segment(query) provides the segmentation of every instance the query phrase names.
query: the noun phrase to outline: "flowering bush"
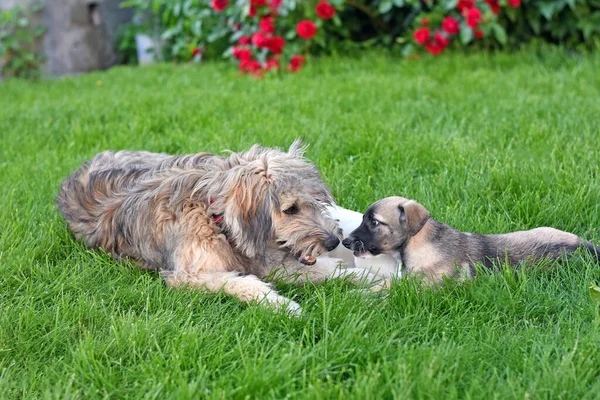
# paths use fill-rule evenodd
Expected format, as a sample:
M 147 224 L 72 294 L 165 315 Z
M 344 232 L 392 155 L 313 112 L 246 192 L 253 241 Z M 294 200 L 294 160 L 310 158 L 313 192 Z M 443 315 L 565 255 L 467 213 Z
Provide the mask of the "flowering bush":
M 258 77 L 263 77 L 265 72 L 276 71 L 297 72 L 301 70 L 306 60 L 301 54 L 309 53 L 311 47 L 315 44 L 325 46 L 325 38 L 320 28 L 329 20 L 336 18 L 336 8 L 328 1 L 296 3 L 292 1 L 272 0 L 251 0 L 222 8 L 213 6 L 213 11 L 225 14 L 225 24 L 229 29 L 224 32 L 234 43 L 230 50 L 226 54 L 231 56 L 239 62 L 239 71 Z M 228 0 L 213 0 L 213 2 Z
M 299 72 L 305 64 L 308 54 L 323 51 L 349 51 L 375 45 L 393 46 L 401 45 L 403 54 L 428 53 L 436 56 L 451 48 L 469 47 L 476 48 L 512 47 L 536 38 L 573 47 L 581 45 L 600 48 L 600 0 L 403 0 L 126 0 L 123 5 L 135 7 L 139 16 L 145 16 L 146 31 L 159 31 L 161 41 L 160 52 L 163 59 L 183 61 L 223 55 L 232 59 L 242 73 L 260 77 L 271 71 Z
M 406 55 L 421 51 L 425 51 L 437 56 L 454 43 L 458 46 L 475 45 L 475 47 L 501 47 L 509 45 L 513 47 L 537 38 L 553 43 L 576 47 L 582 45 L 589 48 L 600 48 L 600 2 L 593 0 L 555 0 L 551 1 L 539 0 L 428 0 L 420 2 L 407 0 L 403 3 L 403 7 L 412 7 L 414 19 L 406 26 L 413 26 L 411 43 L 406 44 L 403 51 Z
M 312 47 L 326 47 L 325 35 L 322 28 L 326 24 L 340 24 L 336 9 L 342 4 L 341 0 L 305 1 L 297 3 L 293 0 L 211 0 L 204 2 L 197 0 L 128 0 L 125 5 L 135 7 L 143 13 L 150 9 L 162 25 L 166 22 L 170 27 L 163 30 L 161 36 L 163 43 L 164 59 L 198 59 L 209 50 L 219 51 L 227 57 L 231 57 L 237 64 L 240 72 L 260 78 L 269 71 L 296 72 L 301 70 L 306 61 L 305 55 L 310 54 Z
M 432 55 L 440 55 L 453 41 L 458 40 L 461 45 L 466 45 L 478 39 L 491 36 L 502 45 L 506 43 L 507 35 L 504 28 L 498 21 L 498 17 L 506 7 L 517 8 L 521 5 L 521 0 L 508 0 L 506 5 L 501 5 L 499 0 L 460 0 L 456 1 L 442 1 L 432 2 L 431 6 L 419 16 L 418 20 L 421 26 L 413 31 L 413 42 Z M 410 53 L 414 50 L 409 46 L 406 53 Z
M 15 7 L 5 11 L 0 10 L 0 77 L 11 77 L 38 78 L 41 74 L 41 69 L 44 57 L 36 52 L 36 41 L 39 41 L 46 30 L 44 26 L 32 27 L 31 20 L 31 16 L 43 8 L 42 4 L 35 3 L 31 7 L 27 8 Z

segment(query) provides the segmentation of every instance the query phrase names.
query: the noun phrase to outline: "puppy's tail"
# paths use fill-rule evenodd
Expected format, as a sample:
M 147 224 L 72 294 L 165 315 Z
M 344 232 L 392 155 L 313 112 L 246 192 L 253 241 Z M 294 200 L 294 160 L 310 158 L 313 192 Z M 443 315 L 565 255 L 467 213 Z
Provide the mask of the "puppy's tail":
M 598 246 L 588 241 L 586 241 L 585 244 L 585 246 L 598 263 L 599 261 L 600 263 L 600 246 Z

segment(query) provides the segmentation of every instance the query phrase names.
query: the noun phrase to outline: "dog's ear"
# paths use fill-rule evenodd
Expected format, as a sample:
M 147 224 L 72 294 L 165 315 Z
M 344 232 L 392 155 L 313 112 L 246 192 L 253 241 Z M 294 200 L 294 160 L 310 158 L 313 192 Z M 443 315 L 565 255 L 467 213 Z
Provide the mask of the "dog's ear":
M 302 158 L 307 149 L 307 145 L 304 144 L 302 139 L 297 137 L 291 145 L 288 151 L 288 154 L 295 158 Z
M 412 200 L 404 204 L 398 206 L 400 215 L 400 221 L 401 225 L 406 226 L 410 236 L 416 235 L 423 227 L 427 221 L 431 217 L 429 212 L 424 206 Z
M 264 175 L 250 165 L 241 167 L 232 180 L 228 182 L 223 211 L 223 219 L 229 235 L 238 249 L 249 258 L 264 260 L 267 245 L 274 232 L 272 216 L 273 209 L 278 208 L 278 200 Z

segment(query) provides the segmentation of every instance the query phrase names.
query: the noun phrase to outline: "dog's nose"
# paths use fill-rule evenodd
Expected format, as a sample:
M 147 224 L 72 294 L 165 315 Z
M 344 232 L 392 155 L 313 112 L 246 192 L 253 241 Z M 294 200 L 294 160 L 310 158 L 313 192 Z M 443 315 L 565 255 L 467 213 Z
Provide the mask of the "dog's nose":
M 330 236 L 325 240 L 324 245 L 328 252 L 333 250 L 339 245 L 340 241 L 336 236 Z
M 342 243 L 346 248 L 351 249 L 352 239 L 349 237 L 342 241 Z

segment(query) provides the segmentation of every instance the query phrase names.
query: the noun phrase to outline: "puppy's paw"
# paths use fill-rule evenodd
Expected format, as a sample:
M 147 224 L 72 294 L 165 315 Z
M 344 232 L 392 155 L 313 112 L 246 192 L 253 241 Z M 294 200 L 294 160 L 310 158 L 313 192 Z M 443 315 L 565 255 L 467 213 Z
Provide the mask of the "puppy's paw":
M 389 278 L 387 279 L 378 281 L 373 283 L 370 287 L 371 294 L 372 293 L 379 293 L 386 292 L 390 289 L 391 285 L 391 279 Z
M 348 263 L 344 260 L 340 258 L 324 257 L 318 257 L 317 260 L 317 266 L 319 266 L 323 267 L 327 269 L 340 268 L 344 269 L 348 267 Z

